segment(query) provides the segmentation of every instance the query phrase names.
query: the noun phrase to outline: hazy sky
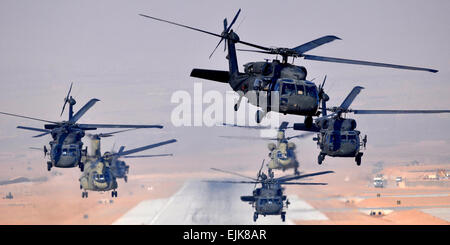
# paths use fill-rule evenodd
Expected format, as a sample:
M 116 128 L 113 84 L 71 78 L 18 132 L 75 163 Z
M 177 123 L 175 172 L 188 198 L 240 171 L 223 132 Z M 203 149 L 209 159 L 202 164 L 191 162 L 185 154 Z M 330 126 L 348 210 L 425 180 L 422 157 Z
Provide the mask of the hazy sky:
M 0 111 L 14 112 L 51 120 L 62 120 L 59 115 L 70 82 L 74 82 L 73 94 L 77 100 L 77 110 L 93 96 L 101 100 L 79 121 L 87 123 L 163 123 L 166 129 L 130 132 L 104 141 L 104 149 L 110 149 L 115 141 L 117 146 L 123 144 L 130 148 L 176 137 L 180 142 L 151 152 L 174 152 L 176 157 L 158 160 L 151 164 L 177 164 L 184 169 L 206 169 L 212 166 L 235 168 L 257 169 L 260 162 L 267 154 L 267 142 L 241 141 L 218 138 L 222 135 L 256 135 L 254 131 L 226 128 L 176 128 L 171 125 L 170 113 L 176 105 L 170 103 L 170 96 L 177 90 L 193 91 L 193 82 L 202 82 L 204 90 L 214 89 L 224 93 L 232 89 L 227 85 L 188 77 L 192 68 L 227 69 L 225 54 L 220 47 L 210 60 L 208 56 L 218 42 L 217 38 L 137 16 L 142 13 L 183 23 L 218 33 L 222 32 L 224 16 L 231 20 L 239 8 L 243 10 L 234 28 L 242 40 L 266 46 L 294 47 L 324 35 L 335 35 L 343 39 L 312 50 L 310 54 L 419 66 L 438 69 L 438 74 L 308 61 L 296 60 L 296 64 L 307 66 L 309 79 L 319 83 L 328 74 L 326 90 L 331 97 L 329 105 L 338 105 L 355 85 L 366 87 L 351 106 L 358 109 L 450 109 L 450 75 L 449 66 L 450 56 L 449 1 L 230 1 L 33 1 L 1 0 L 0 5 Z M 414 160 L 450 163 L 450 115 L 355 116 L 360 130 L 369 137 L 368 148 L 363 158 L 363 164 L 379 161 L 406 162 Z M 0 116 L 0 168 L 18 162 L 33 161 L 45 167 L 39 153 L 27 150 L 28 146 L 43 146 L 51 137 L 31 138 L 34 133 L 16 129 L 16 125 L 42 127 L 42 123 L 2 116 Z M 326 167 L 316 165 L 318 151 L 313 140 L 297 141 L 301 160 L 306 167 L 320 169 L 337 169 L 341 166 L 354 166 L 353 159 L 326 159 Z M 248 62 L 274 57 L 250 53 L 238 53 L 239 67 Z M 281 116 L 290 122 L 303 122 L 303 116 Z

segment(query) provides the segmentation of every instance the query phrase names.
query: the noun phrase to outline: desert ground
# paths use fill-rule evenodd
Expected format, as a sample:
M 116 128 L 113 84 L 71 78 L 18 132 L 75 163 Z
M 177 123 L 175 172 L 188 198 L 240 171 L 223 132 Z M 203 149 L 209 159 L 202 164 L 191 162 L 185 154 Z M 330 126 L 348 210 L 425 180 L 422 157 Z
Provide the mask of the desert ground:
M 399 166 L 386 166 L 376 170 L 369 166 L 357 168 L 352 165 L 354 171 L 343 171 L 335 170 L 334 174 L 313 178 L 318 182 L 327 182 L 328 186 L 290 186 L 285 189 L 290 199 L 297 197 L 327 218 L 311 219 L 302 217 L 293 208 L 287 209 L 288 224 L 309 225 L 342 224 L 383 225 L 410 225 L 419 224 L 448 225 L 450 221 L 450 195 L 449 180 L 423 180 L 436 169 L 445 169 L 446 165 L 405 165 Z M 2 182 L 0 193 L 4 198 L 10 191 L 14 199 L 0 198 L 0 225 L 43 224 L 115 224 L 131 210 L 142 202 L 152 200 L 166 200 L 175 194 L 190 180 L 235 178 L 211 171 L 195 172 L 177 172 L 168 168 L 163 171 L 153 166 L 134 165 L 127 183 L 119 179 L 118 197 L 112 199 L 109 192 L 103 193 L 90 192 L 87 199 L 82 198 L 78 183 L 79 169 L 53 169 L 51 173 L 34 165 L 35 170 L 27 176 L 30 166 L 14 166 L 20 175 L 27 178 L 29 182 L 15 183 Z M 244 224 L 251 224 L 253 209 L 246 203 L 239 213 L 224 212 L 224 217 L 238 216 Z M 221 196 L 230 195 L 227 199 L 239 200 L 239 195 L 250 194 L 247 187 L 238 187 L 229 193 L 216 189 L 214 193 Z M 372 177 L 381 172 L 387 180 L 385 188 L 373 188 Z M 280 224 L 279 217 L 259 217 L 263 224 Z M 399 187 L 394 180 L 401 175 L 408 184 Z M 181 212 L 185 206 L 194 205 L 195 200 L 205 197 L 191 197 L 193 201 L 175 209 Z M 9 178 L 4 172 L 0 178 L 12 180 L 19 178 Z M 253 176 L 254 172 L 246 171 L 242 174 Z M 207 209 L 214 210 L 214 206 L 209 205 Z M 208 216 L 207 210 L 201 217 Z M 422 184 L 412 186 L 416 182 Z M 313 169 L 305 172 L 318 171 Z M 161 212 L 161 216 L 168 215 Z M 275 174 L 282 175 L 281 171 Z

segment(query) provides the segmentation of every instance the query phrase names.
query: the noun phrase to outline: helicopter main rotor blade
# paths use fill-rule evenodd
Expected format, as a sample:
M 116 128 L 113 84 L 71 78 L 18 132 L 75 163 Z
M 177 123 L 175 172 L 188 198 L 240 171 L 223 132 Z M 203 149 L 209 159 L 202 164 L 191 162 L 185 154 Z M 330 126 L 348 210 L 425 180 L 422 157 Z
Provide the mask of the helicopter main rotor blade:
M 269 54 L 274 54 L 273 52 L 267 51 L 256 50 L 244 49 L 236 49 L 237 51 L 252 52 L 258 53 Z
M 216 171 L 226 173 L 233 175 L 234 175 L 245 178 L 250 179 L 256 181 L 258 180 L 251 177 L 247 176 L 237 173 L 225 170 L 223 170 L 215 168 L 212 168 L 210 169 Z
M 335 40 L 341 40 L 341 38 L 335 36 L 329 35 L 328 35 L 316 39 L 301 45 L 294 48 L 292 50 L 296 51 L 298 54 L 302 54 L 308 51 Z
M 43 148 L 33 147 L 29 147 L 29 149 L 37 150 L 41 151 L 45 150 Z
M 319 183 L 311 182 L 313 183 L 309 182 L 287 182 L 285 183 L 281 183 L 284 185 L 328 185 L 328 183 Z
M 137 155 L 127 156 L 123 156 L 123 158 L 141 158 L 156 157 L 169 156 L 173 156 L 173 154 L 156 154 L 152 155 Z
M 355 86 L 352 90 L 347 96 L 340 106 L 338 107 L 343 110 L 347 110 L 352 103 L 353 101 L 360 92 L 364 88 L 360 86 Z
M 117 124 L 78 124 L 78 127 L 82 128 L 87 128 L 91 129 L 92 128 L 136 128 L 134 129 L 143 128 L 158 128 L 160 129 L 164 127 L 161 125 L 135 125 Z
M 295 138 L 300 138 L 298 139 L 302 138 L 306 138 L 307 137 L 316 134 L 313 132 L 310 132 L 301 134 L 295 136 L 287 137 L 285 138 L 288 140 Z
M 392 68 L 399 69 L 413 70 L 426 71 L 434 73 L 438 72 L 438 70 L 426 68 L 408 66 L 391 64 L 383 63 L 372 62 L 366 61 L 356 60 L 337 58 L 320 56 L 312 55 L 301 55 L 307 60 L 311 60 L 329 62 L 352 64 L 360 65 L 373 66 Z
M 222 123 L 223 126 L 236 127 L 240 128 L 255 129 L 271 129 L 271 127 L 269 126 L 250 126 L 242 125 L 232 124 Z
M 307 174 L 301 175 L 297 175 L 291 176 L 293 175 L 285 176 L 283 176 L 275 179 L 277 180 L 281 183 L 282 183 L 293 180 L 309 177 L 314 176 L 327 174 L 332 173 L 334 173 L 334 171 L 321 171 L 323 172 L 318 172 Z
M 136 128 L 133 128 L 129 129 L 121 130 L 117 131 L 105 133 L 93 134 L 86 134 L 87 136 L 92 137 L 98 136 L 99 137 L 110 137 L 114 135 L 112 134 L 115 134 L 129 131 L 136 130 Z
M 148 15 L 140 14 L 139 13 L 140 16 L 152 19 L 159 21 L 186 28 L 200 32 L 211 35 L 221 38 L 226 39 L 232 39 L 227 36 L 214 33 L 200 29 L 177 23 L 170 21 L 154 17 Z M 232 40 L 234 41 L 242 44 L 260 49 L 270 51 L 268 50 L 272 50 L 269 48 L 254 44 L 246 42 L 239 40 Z
M 450 113 L 450 110 L 350 110 L 347 112 L 352 112 L 355 114 L 426 114 L 445 113 Z
M 176 139 L 172 139 L 170 140 L 161 142 L 154 144 L 149 145 L 137 148 L 131 150 L 123 151 L 123 149 L 117 153 L 111 155 L 113 155 L 119 157 L 142 151 L 161 146 L 172 143 L 177 142 L 177 140 Z
M 31 137 L 36 138 L 44 136 L 51 133 L 47 132 L 45 133 L 39 134 Z
M 100 100 L 93 98 L 95 99 L 92 99 L 88 102 L 71 118 L 69 122 L 74 123 L 78 121 L 94 104 Z
M 201 182 L 217 183 L 222 183 L 239 184 L 257 184 L 262 182 L 258 181 L 221 181 L 209 180 L 205 180 Z
M 0 112 L 0 114 L 1 114 L 17 117 L 29 119 L 43 122 L 55 124 L 59 124 L 59 122 L 50 121 L 42 119 L 30 117 L 20 115 L 16 114 L 8 113 L 4 112 Z
M 163 22 L 182 27 L 197 31 L 211 35 L 218 37 L 223 38 L 223 36 L 215 33 L 210 32 L 196 28 L 181 24 L 166 20 L 150 16 L 142 14 L 139 14 L 140 16 L 152 19 Z
M 31 127 L 17 126 L 17 128 L 27 130 L 42 132 L 47 133 L 51 133 L 51 130 L 45 129 L 35 128 Z
M 235 139 L 252 140 L 277 140 L 277 138 L 270 138 L 260 137 L 244 136 L 220 136 L 218 137 L 224 138 Z
M 70 88 L 66 97 L 65 100 L 60 116 L 62 116 L 63 113 L 66 105 L 69 101 L 69 99 L 70 93 L 72 89 L 73 81 L 70 86 Z

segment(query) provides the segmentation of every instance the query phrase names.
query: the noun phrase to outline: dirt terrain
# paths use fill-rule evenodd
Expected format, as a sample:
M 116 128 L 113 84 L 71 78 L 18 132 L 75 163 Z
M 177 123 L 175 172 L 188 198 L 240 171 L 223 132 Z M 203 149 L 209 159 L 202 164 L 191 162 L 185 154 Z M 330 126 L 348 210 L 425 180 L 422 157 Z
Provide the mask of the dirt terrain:
M 78 180 L 80 174 L 78 169 L 56 169 L 49 173 L 43 170 L 35 171 L 31 174 L 24 170 L 14 172 L 31 179 L 40 181 L 0 185 L 0 194 L 3 198 L 11 191 L 13 199 L 0 198 L 0 224 L 111 224 L 143 200 L 167 198 L 173 195 L 183 184 L 187 179 L 211 179 L 225 177 L 221 174 L 213 172 L 186 172 L 174 173 L 170 167 L 164 171 L 154 172 L 152 167 L 135 167 L 129 177 L 128 184 L 119 179 L 118 198 L 111 198 L 110 193 L 101 193 L 89 192 L 89 198 L 85 199 L 81 198 Z M 402 176 L 408 180 L 422 180 L 426 174 L 430 173 L 429 169 L 442 169 L 444 165 L 427 165 L 425 166 L 405 166 L 387 167 L 378 173 L 383 173 L 388 180 L 388 185 L 384 188 L 374 188 L 372 182 L 373 174 L 371 167 L 361 168 L 356 171 L 347 171 L 335 170 L 336 173 L 315 178 L 316 182 L 327 182 L 328 186 L 288 186 L 287 194 L 296 195 L 324 214 L 329 219 L 312 221 L 304 220 L 293 220 L 297 224 L 307 225 L 316 224 L 360 224 L 369 225 L 426 224 L 449 225 L 448 219 L 450 207 L 450 189 L 446 186 L 414 186 L 396 187 L 395 176 Z M 443 215 L 432 215 L 433 210 L 442 209 Z M 4 180 L 17 178 L 8 178 L 7 173 L 2 173 L 0 177 Z M 246 171 L 242 173 L 253 177 L 254 172 Z M 316 168 L 305 172 L 317 171 Z M 373 211 L 377 215 L 369 215 Z M 449 180 L 439 180 L 443 183 Z M 289 208 L 286 213 L 289 217 Z

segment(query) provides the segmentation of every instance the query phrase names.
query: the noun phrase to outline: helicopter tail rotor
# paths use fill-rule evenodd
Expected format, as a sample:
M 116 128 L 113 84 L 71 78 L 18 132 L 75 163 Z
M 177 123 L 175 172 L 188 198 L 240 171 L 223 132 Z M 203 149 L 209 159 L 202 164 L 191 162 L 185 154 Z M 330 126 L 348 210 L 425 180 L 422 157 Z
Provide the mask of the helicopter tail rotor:
M 229 26 L 226 18 L 223 20 L 224 30 L 221 35 L 221 39 L 220 40 L 210 55 L 209 58 L 211 58 L 214 53 L 218 47 L 219 47 L 221 43 L 228 35 L 231 29 L 231 28 L 236 21 L 241 11 L 241 9 L 240 8 L 230 24 Z M 224 51 L 226 51 L 226 42 L 224 46 Z
M 66 104 L 70 102 L 71 99 L 70 94 L 72 89 L 73 83 L 74 82 L 72 82 L 69 89 L 68 93 L 64 100 L 64 104 L 60 115 L 61 117 L 65 109 Z

